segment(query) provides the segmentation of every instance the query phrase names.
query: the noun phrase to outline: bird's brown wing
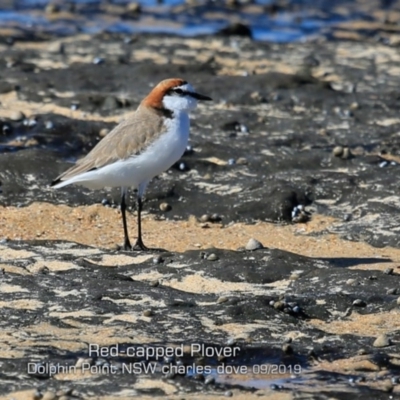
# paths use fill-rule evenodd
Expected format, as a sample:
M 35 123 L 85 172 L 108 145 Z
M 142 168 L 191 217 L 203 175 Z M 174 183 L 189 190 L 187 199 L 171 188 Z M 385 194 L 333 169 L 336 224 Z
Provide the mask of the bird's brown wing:
M 81 159 L 72 167 L 63 173 L 52 182 L 52 186 L 60 182 L 73 178 L 73 177 L 91 170 L 100 168 L 113 163 L 141 153 L 156 139 L 166 131 L 163 118 L 160 118 L 161 114 L 155 110 L 143 108 L 135 112 L 127 119 L 118 125 L 88 153 L 85 157 Z

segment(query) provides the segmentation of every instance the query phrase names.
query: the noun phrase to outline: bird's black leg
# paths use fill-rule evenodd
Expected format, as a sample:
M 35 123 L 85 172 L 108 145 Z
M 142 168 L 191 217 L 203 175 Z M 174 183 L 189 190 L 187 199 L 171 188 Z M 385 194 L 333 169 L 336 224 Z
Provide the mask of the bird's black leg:
M 138 224 L 138 237 L 134 246 L 133 245 L 133 250 L 138 250 L 147 251 L 149 250 L 144 244 L 142 240 L 141 218 L 142 205 L 143 205 L 141 196 L 139 195 L 138 194 L 137 202 L 137 206 Z
M 131 250 L 132 248 L 129 238 L 128 234 L 126 218 L 126 200 L 125 202 L 126 190 L 122 189 L 121 201 L 121 205 L 120 205 L 122 217 L 124 233 L 124 241 L 123 250 Z

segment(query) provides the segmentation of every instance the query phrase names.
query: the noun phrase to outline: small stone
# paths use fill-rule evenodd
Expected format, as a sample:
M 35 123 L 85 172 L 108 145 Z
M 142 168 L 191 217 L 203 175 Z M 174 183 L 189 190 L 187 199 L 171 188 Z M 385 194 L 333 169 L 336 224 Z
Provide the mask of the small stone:
M 108 199 L 104 198 L 103 200 L 102 198 L 101 204 L 104 206 L 110 206 L 110 203 Z
M 99 135 L 101 138 L 105 137 L 109 132 L 109 130 L 105 128 L 104 128 L 100 130 Z
M 164 262 L 164 259 L 159 255 L 154 257 L 153 256 L 152 263 L 158 265 L 156 264 L 160 264 Z
M 388 268 L 384 270 L 384 273 L 388 275 L 393 275 L 394 269 L 392 268 Z
M 45 129 L 49 130 L 54 128 L 54 123 L 51 121 L 46 121 L 45 125 Z
M 33 117 L 32 117 L 28 119 L 24 119 L 23 124 L 24 125 L 28 127 L 33 127 L 37 125 L 37 122 L 35 118 Z
M 204 383 L 207 385 L 215 383 L 215 378 L 212 376 L 211 375 L 207 375 L 204 380 Z
M 228 165 L 235 165 L 236 163 L 235 159 L 229 159 L 228 161 Z
M 400 297 L 398 297 L 396 302 L 397 302 L 398 305 L 400 305 Z
M 233 392 L 229 390 L 227 391 L 225 391 L 224 394 L 225 397 L 232 397 L 233 396 Z
M 205 222 L 209 222 L 211 219 L 210 215 L 206 214 L 202 215 L 199 219 L 199 221 L 205 223 Z
M 149 282 L 150 286 L 154 287 L 158 287 L 160 283 L 158 280 L 154 280 Z
M 347 147 L 343 149 L 342 159 L 348 159 L 352 157 L 352 154 L 349 148 Z
M 389 165 L 388 161 L 383 161 L 379 163 L 379 167 L 382 168 L 387 167 L 385 166 Z
M 284 309 L 285 305 L 282 301 L 275 301 L 273 305 L 274 309 L 278 310 L 282 310 Z
M 42 395 L 39 390 L 36 390 L 34 394 L 33 395 L 33 400 L 40 400 L 42 399 Z
M 248 160 L 244 157 L 241 157 L 236 160 L 236 164 L 240 165 L 244 165 L 248 164 Z
M 160 204 L 159 207 L 161 211 L 166 212 L 170 211 L 172 208 L 170 204 L 168 203 L 164 202 Z
M 352 306 L 360 307 L 364 307 L 366 306 L 366 302 L 360 299 L 355 299 L 357 300 L 354 300 L 352 304 L 354 305 Z
M 132 2 L 134 3 L 128 3 L 126 7 L 126 10 L 128 14 L 135 16 L 138 14 L 140 14 L 142 10 L 141 7 L 142 6 L 138 3 Z
M 187 145 L 184 153 L 186 155 L 190 155 L 194 153 L 194 149 L 193 148 L 191 145 Z
M 388 295 L 397 295 L 397 289 L 395 288 L 390 288 L 392 289 L 388 289 L 387 292 Z
M 56 395 L 59 396 L 66 396 L 71 395 L 71 394 L 73 390 L 70 388 L 64 388 L 66 389 L 61 389 L 56 392 Z M 59 398 L 58 400 L 60 400 Z
M 150 317 L 154 315 L 152 311 L 150 310 L 144 310 L 143 312 L 143 316 L 148 317 Z
M 69 396 L 64 395 L 59 397 L 58 398 L 57 400 L 71 400 Z
M 332 152 L 335 157 L 341 157 L 343 153 L 343 149 L 344 150 L 342 146 L 338 146 L 334 147 L 334 148 Z
M 384 334 L 382 334 L 377 337 L 373 344 L 373 346 L 378 348 L 387 347 L 391 345 L 391 340 Z
M 359 104 L 356 102 L 352 102 L 354 103 L 351 103 L 349 107 L 351 111 L 352 110 L 355 110 L 359 108 Z
M 21 121 L 25 119 L 25 115 L 20 111 L 15 111 L 13 112 L 12 112 L 9 118 L 10 120 L 15 121 Z
M 343 217 L 343 220 L 346 222 L 348 222 L 352 220 L 352 214 L 348 213 L 349 214 L 345 214 Z
M 71 109 L 71 110 L 75 111 L 79 109 L 79 103 L 72 103 L 70 107 Z
M 2 133 L 5 135 L 10 134 L 12 131 L 12 129 L 10 125 L 6 124 L 5 123 L 2 127 Z
M 291 345 L 287 343 L 286 343 L 282 345 L 282 351 L 286 354 L 293 354 L 293 349 Z
M 248 242 L 245 247 L 246 250 L 252 251 L 256 250 L 261 249 L 264 247 L 261 242 L 253 238 L 251 238 Z
M 214 223 L 219 222 L 222 220 L 221 216 L 219 214 L 215 213 L 210 216 L 210 221 Z
M 229 299 L 228 297 L 224 296 L 220 296 L 217 300 L 217 304 L 219 304 L 227 302 Z
M 207 258 L 208 261 L 215 261 L 219 259 L 219 257 L 214 253 L 212 253 L 208 255 Z
M 95 57 L 92 62 L 93 64 L 98 65 L 103 64 L 105 60 L 103 59 L 105 58 L 99 57 Z
M 91 358 L 89 358 L 79 357 L 75 365 L 76 368 L 82 368 L 83 364 L 86 364 L 93 365 L 93 359 Z
M 248 129 L 246 125 L 242 124 L 240 124 L 240 132 L 244 133 L 248 133 Z
M 187 171 L 187 166 L 184 162 L 180 162 L 182 163 L 179 163 L 179 167 L 178 167 L 180 171 Z
M 56 395 L 55 393 L 51 391 L 48 391 L 44 393 L 42 397 L 42 400 L 52 400 L 56 399 Z
M 60 12 L 60 8 L 58 4 L 50 3 L 45 7 L 45 13 L 48 14 L 54 14 Z

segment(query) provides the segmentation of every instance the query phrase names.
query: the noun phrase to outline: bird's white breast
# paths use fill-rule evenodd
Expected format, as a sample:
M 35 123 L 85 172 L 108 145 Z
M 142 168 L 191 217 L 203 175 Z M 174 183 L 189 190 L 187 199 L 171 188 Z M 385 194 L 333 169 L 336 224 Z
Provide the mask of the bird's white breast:
M 141 184 L 148 182 L 155 176 L 161 173 L 169 168 L 180 159 L 184 152 L 188 142 L 190 123 L 188 113 L 182 111 L 178 112 L 174 112 L 173 118 L 165 118 L 166 131 L 162 135 L 157 137 L 140 155 L 133 155 L 96 170 L 85 173 L 78 179 L 74 179 L 74 183 L 78 183 L 92 189 L 98 189 L 104 187 L 137 187 Z

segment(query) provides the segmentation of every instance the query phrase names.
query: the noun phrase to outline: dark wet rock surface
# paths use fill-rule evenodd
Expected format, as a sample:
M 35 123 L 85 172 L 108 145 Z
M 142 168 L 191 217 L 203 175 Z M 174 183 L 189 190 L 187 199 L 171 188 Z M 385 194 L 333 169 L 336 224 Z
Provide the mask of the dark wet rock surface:
M 385 398 L 398 395 L 399 353 L 398 323 L 399 272 L 396 261 L 380 256 L 380 247 L 399 247 L 399 182 L 398 51 L 394 47 L 368 42 L 339 42 L 278 45 L 256 43 L 246 39 L 215 38 L 189 39 L 155 36 L 137 36 L 130 42 L 117 35 L 102 35 L 41 43 L 17 42 L 14 46 L 2 45 L 0 77 L 0 171 L 2 216 L 10 205 L 24 207 L 37 202 L 82 206 L 95 203 L 114 206 L 119 202 L 119 189 L 92 192 L 75 186 L 53 191 L 47 185 L 73 162 L 85 154 L 137 104 L 159 80 L 172 76 L 184 76 L 202 93 L 212 96 L 214 101 L 193 112 L 190 147 L 181 161 L 149 185 L 144 209 L 159 218 L 187 220 L 192 214 L 205 224 L 266 221 L 277 223 L 299 223 L 299 231 L 317 216 L 335 217 L 327 229 L 307 234 L 325 240 L 330 234 L 355 243 L 365 242 L 376 247 L 376 256 L 343 257 L 339 245 L 336 257 L 311 258 L 268 247 L 254 251 L 211 249 L 145 256 L 100 249 L 59 241 L 2 241 L 0 251 L 0 284 L 3 361 L 1 384 L 4 392 L 33 388 L 59 390 L 63 385 L 61 377 L 27 376 L 26 362 L 74 364 L 81 358 L 89 357 L 88 344 L 97 342 L 106 347 L 121 344 L 122 353 L 93 363 L 132 363 L 123 350 L 130 346 L 158 346 L 203 343 L 210 347 L 240 345 L 239 357 L 225 359 L 227 365 L 279 364 L 287 373 L 283 378 L 272 374 L 243 382 L 226 380 L 213 370 L 216 382 L 206 386 L 204 373 L 195 378 L 192 373 L 163 377 L 162 366 L 176 363 L 219 366 L 223 360 L 185 354 L 181 360 L 132 359 L 147 365 L 154 360 L 157 370 L 145 378 L 151 381 L 146 387 L 142 374 L 91 376 L 73 393 L 78 398 L 96 394 L 154 395 L 200 391 L 222 395 L 238 383 L 247 397 L 253 394 L 252 387 L 272 392 L 307 391 L 315 385 L 322 395 L 340 398 Z M 301 366 L 301 374 L 292 379 L 288 366 Z M 392 274 L 373 267 L 391 262 Z M 383 333 L 387 338 L 374 346 L 376 338 Z M 0 238 L 13 235 L 12 226 Z M 24 112 L 24 120 L 10 112 Z
M 14 378 L 20 381 L 19 388 L 63 389 L 62 367 L 81 365 L 73 380 L 92 366 L 93 377 L 88 376 L 85 386 L 73 389 L 76 397 L 82 398 L 89 394 L 115 395 L 129 387 L 135 387 L 143 375 L 143 367 L 151 365 L 156 369 L 147 378 L 155 381 L 169 378 L 168 383 L 178 390 L 222 393 L 230 386 L 215 373 L 218 367 L 227 369 L 243 365 L 252 373 L 261 365 L 281 365 L 280 375 L 274 372 L 258 376 L 254 384 L 265 388 L 271 376 L 279 380 L 280 391 L 301 390 L 307 378 L 319 385 L 337 383 L 356 396 L 365 392 L 365 379 L 371 379 L 371 370 L 386 370 L 367 385 L 373 386 L 398 375 L 398 334 L 389 335 L 391 340 L 384 347 L 375 346 L 373 338 L 361 335 L 328 334 L 309 323 L 314 319 L 332 323 L 346 319 L 351 313 L 362 314 L 390 311 L 396 307 L 395 296 L 386 294 L 387 287 L 399 287 L 399 274 L 391 275 L 346 269 L 361 260 L 315 260 L 279 250 L 233 251 L 209 249 L 219 257 L 217 261 L 208 261 L 201 250 L 182 253 L 162 253 L 157 264 L 151 256 L 112 252 L 64 242 L 30 242 L 10 242 L 1 245 L 2 262 L 1 289 L 2 352 L 9 355 L 17 345 L 19 357 L 15 359 L 2 358 L 2 392 L 15 389 Z M 343 358 L 343 353 L 350 359 L 359 357 L 365 368 L 350 376 L 341 374 L 327 376 L 325 371 L 313 371 L 314 360 L 332 362 Z M 99 381 L 95 374 L 112 367 L 116 370 Z M 364 299 L 365 307 L 354 307 L 354 299 Z M 162 395 L 166 389 L 161 386 L 158 391 L 153 388 L 149 394 Z M 203 382 L 207 375 L 214 376 L 216 382 L 209 384 Z M 159 355 L 172 347 L 176 349 L 173 355 Z M 375 398 L 384 398 L 382 392 L 374 389 Z M 137 367 L 137 373 L 129 372 L 132 364 Z M 278 286 L 272 285 L 279 281 L 284 283 Z M 147 392 L 137 389 L 139 395 Z M 226 298 L 220 302 L 222 292 Z

